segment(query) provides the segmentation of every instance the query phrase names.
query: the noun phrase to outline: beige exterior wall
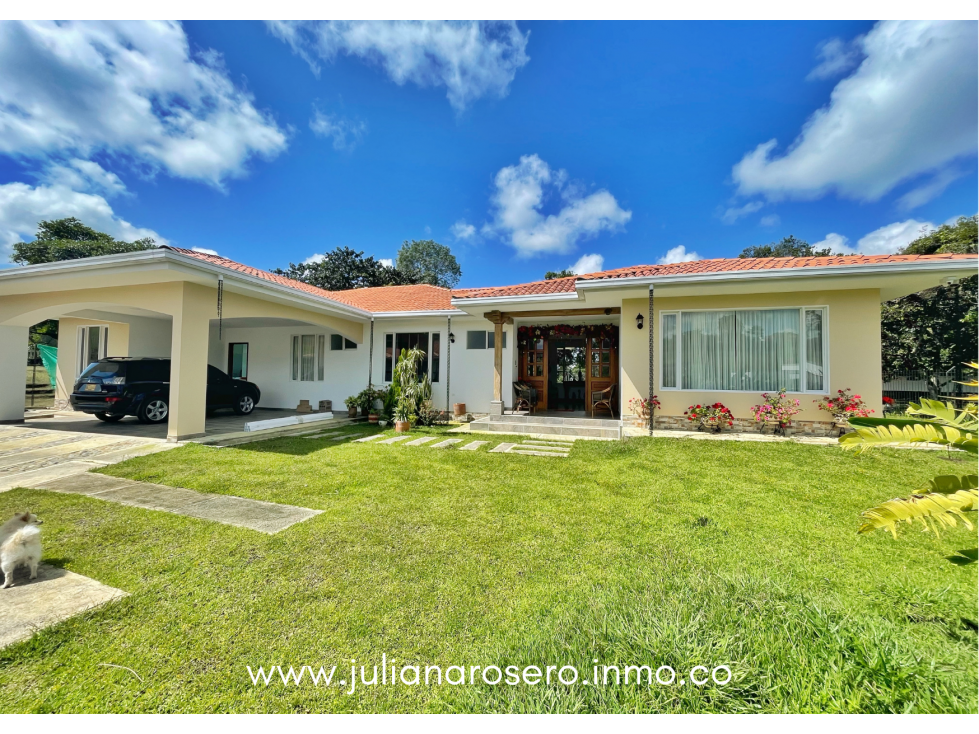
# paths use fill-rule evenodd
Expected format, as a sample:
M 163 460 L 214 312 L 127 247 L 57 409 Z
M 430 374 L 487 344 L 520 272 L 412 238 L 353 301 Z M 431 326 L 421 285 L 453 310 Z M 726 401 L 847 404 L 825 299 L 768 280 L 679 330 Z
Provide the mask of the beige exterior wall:
M 758 294 L 691 297 L 677 297 L 656 293 L 654 300 L 656 328 L 655 356 L 658 364 L 660 354 L 659 313 L 663 311 L 690 309 L 774 308 L 801 306 L 828 306 L 828 331 L 830 382 L 827 394 L 848 387 L 861 396 L 876 415 L 881 415 L 881 364 L 880 295 L 877 289 L 860 290 L 816 291 L 796 293 Z M 628 400 L 648 395 L 648 301 L 644 299 L 627 299 L 622 302 L 622 326 L 620 336 L 620 375 L 623 412 L 628 414 Z M 679 416 L 692 404 L 722 402 L 739 418 L 750 418 L 750 407 L 760 402 L 760 394 L 753 392 L 726 392 L 663 390 L 656 374 L 656 392 L 662 405 L 660 414 Z M 820 396 L 808 393 L 791 393 L 788 397 L 799 398 L 802 411 L 796 419 L 808 421 L 826 421 L 829 415 L 818 410 L 814 402 Z M 635 313 L 644 313 L 646 323 L 642 331 L 635 327 Z

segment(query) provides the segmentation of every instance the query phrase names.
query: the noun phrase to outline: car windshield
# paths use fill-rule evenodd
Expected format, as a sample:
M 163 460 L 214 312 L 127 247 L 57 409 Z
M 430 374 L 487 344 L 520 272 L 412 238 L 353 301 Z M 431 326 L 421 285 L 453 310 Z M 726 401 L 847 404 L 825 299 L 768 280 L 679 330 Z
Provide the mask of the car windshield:
M 103 379 L 117 376 L 124 377 L 126 372 L 124 363 L 112 362 L 97 362 L 89 365 L 82 373 L 79 379 L 88 378 L 96 378 Z

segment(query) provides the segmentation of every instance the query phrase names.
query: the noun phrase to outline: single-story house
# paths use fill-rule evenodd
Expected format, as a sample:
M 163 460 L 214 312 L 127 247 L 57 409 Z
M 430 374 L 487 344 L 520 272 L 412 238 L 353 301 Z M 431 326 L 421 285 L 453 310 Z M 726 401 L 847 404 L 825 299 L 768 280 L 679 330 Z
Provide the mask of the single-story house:
M 447 410 L 461 402 L 472 412 L 498 416 L 514 406 L 513 382 L 520 381 L 536 389 L 538 411 L 589 417 L 598 393 L 611 392 L 616 417 L 630 414 L 630 399 L 656 394 L 661 402 L 656 425 L 677 425 L 690 404 L 722 402 L 739 418 L 746 418 L 762 392 L 784 389 L 801 401 L 800 426 L 825 420 L 813 400 L 842 388 L 852 388 L 879 414 L 881 410 L 880 302 L 976 274 L 976 255 L 868 256 L 712 260 L 632 267 L 517 285 L 450 290 L 427 285 L 397 286 L 330 292 L 217 256 L 168 246 L 153 250 L 0 270 L 0 422 L 24 419 L 24 378 L 29 326 L 47 319 L 60 319 L 57 398 L 65 401 L 84 366 L 104 356 L 169 357 L 172 363 L 168 436 L 176 441 L 204 433 L 207 364 L 260 385 L 263 407 L 294 409 L 300 400 L 331 399 L 336 407 L 369 384 L 388 385 L 400 349 L 419 345 L 427 355 L 422 368 L 432 380 L 434 407 Z

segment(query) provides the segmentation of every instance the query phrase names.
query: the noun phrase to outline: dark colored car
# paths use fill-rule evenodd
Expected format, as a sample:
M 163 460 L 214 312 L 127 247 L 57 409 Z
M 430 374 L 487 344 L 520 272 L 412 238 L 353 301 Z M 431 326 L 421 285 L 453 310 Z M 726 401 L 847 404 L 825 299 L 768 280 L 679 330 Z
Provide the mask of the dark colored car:
M 115 422 L 128 415 L 136 416 L 142 423 L 162 423 L 169 417 L 170 360 L 155 358 L 119 358 L 104 358 L 88 366 L 77 380 L 70 398 L 71 406 L 78 411 L 93 414 L 102 421 Z M 232 378 L 217 368 L 207 365 L 206 408 L 208 412 L 221 408 L 231 408 L 237 415 L 249 415 L 260 401 L 260 390 L 254 383 Z

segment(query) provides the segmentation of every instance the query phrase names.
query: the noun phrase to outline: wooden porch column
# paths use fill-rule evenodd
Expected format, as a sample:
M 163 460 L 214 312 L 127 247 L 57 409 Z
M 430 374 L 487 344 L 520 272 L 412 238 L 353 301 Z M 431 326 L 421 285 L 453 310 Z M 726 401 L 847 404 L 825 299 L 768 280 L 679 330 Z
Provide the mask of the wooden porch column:
M 512 317 L 499 311 L 484 312 L 484 316 L 494 324 L 494 370 L 493 399 L 490 405 L 490 415 L 502 416 L 504 411 L 503 386 L 502 382 L 503 368 L 503 324 L 512 322 Z

